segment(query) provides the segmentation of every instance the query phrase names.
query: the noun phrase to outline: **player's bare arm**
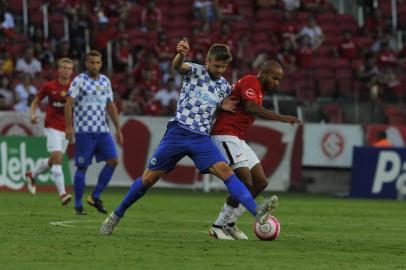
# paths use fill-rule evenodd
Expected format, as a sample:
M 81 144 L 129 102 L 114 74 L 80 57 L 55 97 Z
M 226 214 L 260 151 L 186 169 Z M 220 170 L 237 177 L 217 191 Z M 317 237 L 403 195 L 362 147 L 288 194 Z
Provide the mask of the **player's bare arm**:
M 172 68 L 182 74 L 188 73 L 189 69 L 189 65 L 185 64 L 184 62 L 187 54 L 189 50 L 189 45 L 187 40 L 185 39 L 181 39 L 183 40 L 179 41 L 176 47 L 177 54 L 174 58 L 172 62 Z
M 73 98 L 69 96 L 66 99 L 65 108 L 64 110 L 66 125 L 65 135 L 67 140 L 71 143 L 73 143 L 74 134 L 73 130 L 72 117 L 72 110 L 74 102 L 74 98 Z
M 107 105 L 107 110 L 112 121 L 115 127 L 116 131 L 116 140 L 118 144 L 122 145 L 123 143 L 123 136 L 121 131 L 119 122 L 119 118 L 116 106 L 114 102 L 109 102 Z
M 244 106 L 244 110 L 248 113 L 270 120 L 275 120 L 291 124 L 291 125 L 298 124 L 302 124 L 302 121 L 293 116 L 279 114 L 265 108 L 259 105 L 252 101 L 245 101 L 243 102 Z
M 36 113 L 38 106 L 38 105 L 40 101 L 38 97 L 36 96 L 33 100 L 30 107 L 30 115 L 31 123 L 34 124 L 38 123 L 38 117 Z
M 220 106 L 221 109 L 225 111 L 232 112 L 230 113 L 234 113 L 236 112 L 236 108 L 237 104 L 239 101 L 232 98 L 232 97 L 228 97 L 224 99 Z

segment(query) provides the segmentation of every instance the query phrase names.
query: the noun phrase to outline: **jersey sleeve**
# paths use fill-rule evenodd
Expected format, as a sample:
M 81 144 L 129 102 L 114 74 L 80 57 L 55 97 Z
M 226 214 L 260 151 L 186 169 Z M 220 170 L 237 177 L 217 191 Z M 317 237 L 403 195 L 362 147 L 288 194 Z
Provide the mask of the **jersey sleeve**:
M 46 97 L 47 95 L 48 97 L 49 89 L 48 85 L 47 83 L 43 85 L 40 90 L 36 95 L 37 97 L 40 101 Z
M 185 75 L 189 76 L 194 75 L 202 75 L 203 73 L 203 66 L 198 64 L 189 62 L 184 62 L 189 66 L 189 70 Z
M 113 102 L 114 98 L 113 100 L 113 93 L 111 83 L 109 79 L 107 79 L 108 83 L 108 88 L 107 93 L 106 104 L 107 104 L 111 102 Z
M 259 91 L 257 82 L 255 82 L 256 79 L 254 80 L 250 78 L 248 78 L 240 82 L 240 91 L 242 100 L 251 101 L 255 101 L 257 100 L 258 94 Z
M 81 82 L 81 78 L 82 77 L 78 76 L 74 78 L 74 79 L 70 85 L 67 95 L 75 99 L 78 95 L 80 90 Z

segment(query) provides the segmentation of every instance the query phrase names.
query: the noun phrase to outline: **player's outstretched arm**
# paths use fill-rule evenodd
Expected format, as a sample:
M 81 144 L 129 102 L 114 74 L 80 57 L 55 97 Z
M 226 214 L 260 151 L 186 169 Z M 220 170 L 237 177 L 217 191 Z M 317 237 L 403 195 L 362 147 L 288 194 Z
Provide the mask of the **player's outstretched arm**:
M 36 96 L 33 100 L 30 107 L 30 115 L 31 123 L 34 124 L 38 123 L 38 117 L 36 113 L 38 106 L 38 105 L 40 101 L 38 97 Z
M 252 101 L 244 101 L 243 103 L 245 112 L 270 120 L 275 120 L 288 123 L 292 125 L 297 124 L 302 125 L 300 124 L 304 124 L 300 120 L 293 116 L 278 114 L 259 105 Z
M 123 143 L 123 136 L 121 131 L 119 122 L 119 118 L 116 106 L 114 102 L 109 102 L 107 105 L 107 110 L 112 121 L 115 127 L 116 131 L 116 140 L 118 144 L 122 145 Z
M 185 38 L 178 42 L 176 49 L 177 53 L 172 62 L 172 68 L 182 74 L 186 74 L 189 70 L 189 65 L 185 64 L 184 62 L 187 54 L 189 50 L 189 46 L 188 42 L 186 38 Z
M 66 126 L 65 135 L 66 139 L 71 143 L 73 143 L 74 134 L 73 130 L 72 117 L 72 110 L 74 102 L 74 98 L 73 98 L 69 96 L 66 99 L 65 107 L 64 111 L 65 117 Z

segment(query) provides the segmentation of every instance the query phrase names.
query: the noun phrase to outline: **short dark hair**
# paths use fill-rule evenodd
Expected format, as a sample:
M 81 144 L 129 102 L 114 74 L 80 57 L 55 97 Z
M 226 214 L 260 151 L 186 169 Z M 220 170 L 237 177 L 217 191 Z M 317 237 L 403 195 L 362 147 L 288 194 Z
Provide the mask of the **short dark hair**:
M 207 57 L 211 59 L 231 62 L 233 58 L 229 48 L 227 45 L 223 44 L 213 44 L 210 48 L 207 54 Z
M 86 61 L 89 57 L 97 56 L 101 58 L 102 58 L 102 55 L 99 51 L 95 50 L 89 50 L 91 51 L 87 52 L 85 57 Z

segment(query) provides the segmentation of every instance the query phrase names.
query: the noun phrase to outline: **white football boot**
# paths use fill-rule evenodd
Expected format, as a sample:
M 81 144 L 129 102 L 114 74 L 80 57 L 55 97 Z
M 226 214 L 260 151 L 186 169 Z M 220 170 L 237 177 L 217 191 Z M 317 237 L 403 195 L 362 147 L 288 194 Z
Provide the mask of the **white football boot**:
M 270 216 L 272 211 L 273 211 L 277 208 L 278 204 L 278 197 L 275 195 L 274 195 L 269 198 L 262 199 L 264 200 L 258 204 L 256 210 L 257 214 L 256 215 L 256 219 L 260 224 L 264 224 L 269 216 Z
M 224 240 L 233 240 L 235 239 L 224 230 L 224 227 L 213 225 L 212 225 L 209 230 L 209 236 L 215 238 L 215 239 Z
M 235 224 L 236 223 L 232 223 L 225 225 L 224 228 L 225 231 L 236 240 L 248 240 L 248 236 L 238 228 Z
M 100 234 L 106 236 L 112 234 L 113 231 L 115 227 L 119 222 L 121 218 L 118 216 L 113 212 L 105 219 L 105 220 L 102 224 L 100 230 Z

